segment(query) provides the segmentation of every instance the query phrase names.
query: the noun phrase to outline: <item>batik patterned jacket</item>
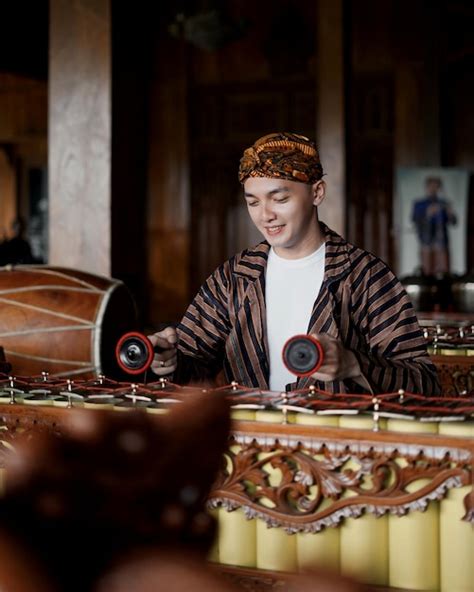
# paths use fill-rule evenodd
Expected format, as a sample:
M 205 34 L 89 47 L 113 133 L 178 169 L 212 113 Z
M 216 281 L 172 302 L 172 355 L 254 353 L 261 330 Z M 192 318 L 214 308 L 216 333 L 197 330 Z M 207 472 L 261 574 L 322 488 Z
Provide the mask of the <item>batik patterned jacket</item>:
M 435 368 L 431 362 L 412 306 L 400 282 L 383 262 L 373 255 L 347 242 L 337 234 L 321 224 L 326 240 L 325 277 L 314 305 L 307 333 L 325 333 L 342 341 L 346 348 L 353 351 L 359 361 L 362 372 L 375 393 L 393 392 L 399 389 L 429 395 L 438 394 L 440 389 Z M 211 379 L 223 369 L 227 382 L 234 380 L 249 387 L 268 388 L 269 370 L 266 327 L 265 288 L 265 272 L 270 245 L 263 242 L 253 248 L 245 250 L 223 264 L 208 278 L 187 310 L 178 328 L 178 369 L 175 379 L 182 383 L 194 380 Z M 312 384 L 331 392 L 360 392 L 362 388 L 351 380 L 324 382 L 316 381 L 310 377 L 297 380 L 291 388 L 305 388 Z

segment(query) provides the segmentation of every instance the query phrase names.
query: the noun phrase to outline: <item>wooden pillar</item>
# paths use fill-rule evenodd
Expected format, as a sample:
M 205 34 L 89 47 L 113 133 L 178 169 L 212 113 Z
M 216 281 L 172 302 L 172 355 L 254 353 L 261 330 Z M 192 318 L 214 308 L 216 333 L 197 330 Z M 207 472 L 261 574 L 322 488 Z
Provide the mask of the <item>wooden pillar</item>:
M 50 0 L 50 11 L 49 114 L 49 151 L 48 162 L 49 176 L 50 264 L 66 266 L 106 275 L 111 273 L 111 68 L 111 36 L 109 0 L 90 0 L 86 1 Z
M 153 20 L 141 10 L 131 10 L 129 5 L 102 0 L 50 0 L 49 142 L 50 264 L 71 267 L 122 279 L 135 295 L 140 313 L 146 309 L 144 282 L 146 266 L 145 215 L 147 183 L 147 138 L 149 54 L 148 44 Z
M 12 221 L 17 217 L 16 191 L 16 178 L 14 166 L 9 156 L 8 150 L 0 146 L 0 242 L 4 239 L 8 237 L 11 230 Z
M 344 87 L 343 4 L 342 0 L 318 0 L 317 27 L 317 144 L 319 149 L 328 187 L 326 199 L 320 209 L 320 218 L 334 230 L 344 235 L 346 226 L 345 167 L 345 120 Z
M 441 162 L 439 58 L 439 47 L 441 36 L 440 8 L 437 3 L 421 2 L 414 4 L 409 0 L 404 0 L 397 3 L 397 32 L 404 37 L 404 43 L 397 48 L 395 74 L 395 166 L 439 166 Z M 406 28 L 406 16 L 410 13 L 410 27 Z

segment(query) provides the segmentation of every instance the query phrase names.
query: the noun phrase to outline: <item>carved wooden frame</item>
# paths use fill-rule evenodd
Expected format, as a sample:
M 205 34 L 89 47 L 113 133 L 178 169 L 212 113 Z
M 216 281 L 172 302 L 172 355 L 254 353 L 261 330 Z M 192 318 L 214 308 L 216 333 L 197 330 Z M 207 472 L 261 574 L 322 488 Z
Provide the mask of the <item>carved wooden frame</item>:
M 274 426 L 253 422 L 238 423 L 232 436 L 229 450 L 226 454 L 227 464 L 220 473 L 209 499 L 209 507 L 223 506 L 230 511 L 241 507 L 248 518 L 260 518 L 270 526 L 282 528 L 290 533 L 303 532 L 316 532 L 327 526 L 337 526 L 345 517 L 358 517 L 365 512 L 379 516 L 387 513 L 401 515 L 411 511 L 425 511 L 430 501 L 443 499 L 449 489 L 470 485 L 473 481 L 474 439 L 425 434 L 406 434 L 324 427 L 285 425 Z M 464 497 L 465 513 L 462 519 L 474 524 L 474 500 L 472 491 Z M 427 481 L 415 492 L 406 491 L 407 486 L 419 480 Z M 278 483 L 270 483 L 270 475 L 279 469 Z M 349 460 L 355 468 L 345 468 Z
M 411 511 L 425 511 L 430 501 L 443 499 L 449 489 L 473 484 L 474 438 L 430 434 L 403 433 L 289 424 L 250 422 L 234 422 L 225 462 L 207 502 L 211 508 L 222 506 L 231 511 L 241 507 L 248 518 L 260 518 L 270 526 L 281 527 L 290 533 L 303 532 L 316 532 L 327 526 L 337 526 L 345 517 L 358 517 L 365 512 L 379 516 L 387 513 L 401 515 Z M 1 428 L 0 466 L 4 465 L 5 457 L 19 438 L 33 438 L 35 433 L 45 431 L 61 435 L 73 418 L 74 411 L 61 408 L 0 404 L 0 422 Z M 464 520 L 474 524 L 474 491 L 470 491 L 464 498 L 465 510 Z M 427 481 L 415 492 L 406 491 L 409 484 L 421 479 Z

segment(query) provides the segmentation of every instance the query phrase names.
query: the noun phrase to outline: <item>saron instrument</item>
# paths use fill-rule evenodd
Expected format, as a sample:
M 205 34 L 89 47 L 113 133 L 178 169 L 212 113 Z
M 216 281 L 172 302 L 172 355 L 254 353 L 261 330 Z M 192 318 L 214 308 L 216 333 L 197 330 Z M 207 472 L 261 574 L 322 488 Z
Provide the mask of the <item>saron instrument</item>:
M 250 389 L 235 383 L 209 391 L 217 397 L 225 397 L 231 400 L 234 423 L 224 464 L 207 502 L 217 516 L 220 530 L 211 558 L 221 564 L 276 571 L 294 571 L 309 563 L 326 565 L 374 584 L 412 590 L 441 590 L 445 592 L 468 592 L 474 581 L 472 554 L 474 542 L 474 502 L 472 495 L 474 444 L 474 401 L 473 397 L 429 398 L 404 392 L 388 393 L 375 396 L 355 394 L 333 395 L 313 388 L 286 393 Z M 45 428 L 61 433 L 75 407 L 127 411 L 137 409 L 160 416 L 171 406 L 202 391 L 197 388 L 179 386 L 162 378 L 146 385 L 117 382 L 104 377 L 88 380 L 68 380 L 44 375 L 28 378 L 0 376 L 0 415 L 4 426 L 2 439 L 14 447 L 15 439 Z

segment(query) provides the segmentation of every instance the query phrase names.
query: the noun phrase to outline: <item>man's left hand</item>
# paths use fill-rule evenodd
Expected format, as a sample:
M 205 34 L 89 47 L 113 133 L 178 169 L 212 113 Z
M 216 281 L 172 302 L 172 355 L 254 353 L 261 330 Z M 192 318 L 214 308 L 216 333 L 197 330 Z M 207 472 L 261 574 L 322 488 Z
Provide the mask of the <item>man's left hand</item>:
M 353 352 L 345 348 L 342 342 L 326 334 L 311 334 L 321 343 L 324 353 L 324 357 L 323 362 L 318 371 L 312 374 L 312 378 L 325 382 L 336 380 L 341 380 L 358 377 L 362 374 L 359 363 Z

